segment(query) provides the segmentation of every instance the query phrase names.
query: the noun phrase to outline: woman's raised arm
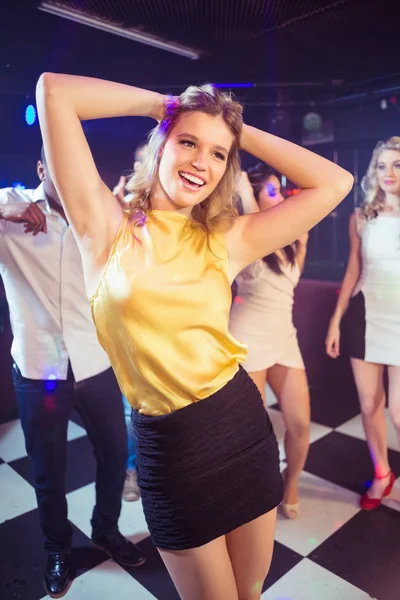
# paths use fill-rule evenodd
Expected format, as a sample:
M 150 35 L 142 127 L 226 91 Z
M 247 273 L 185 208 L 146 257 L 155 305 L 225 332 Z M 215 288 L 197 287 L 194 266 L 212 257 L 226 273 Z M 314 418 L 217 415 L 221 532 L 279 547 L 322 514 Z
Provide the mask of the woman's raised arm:
M 52 177 L 63 204 L 67 216 L 80 243 L 97 255 L 105 253 L 111 245 L 122 216 L 122 210 L 117 200 L 100 178 L 80 121 L 110 117 L 129 116 L 145 116 L 157 119 L 163 116 L 163 96 L 157 93 L 117 83 L 85 77 L 59 74 L 45 73 L 39 79 L 36 92 L 38 112 L 46 157 Z
M 302 191 L 273 208 L 239 217 L 232 228 L 225 236 L 230 254 L 240 270 L 254 261 L 292 243 L 306 233 L 332 211 L 349 193 L 353 184 L 353 178 L 351 174 L 332 162 L 312 152 L 292 143 L 244 124 L 241 142 L 242 149 L 252 154 L 262 161 L 270 165 L 296 184 Z

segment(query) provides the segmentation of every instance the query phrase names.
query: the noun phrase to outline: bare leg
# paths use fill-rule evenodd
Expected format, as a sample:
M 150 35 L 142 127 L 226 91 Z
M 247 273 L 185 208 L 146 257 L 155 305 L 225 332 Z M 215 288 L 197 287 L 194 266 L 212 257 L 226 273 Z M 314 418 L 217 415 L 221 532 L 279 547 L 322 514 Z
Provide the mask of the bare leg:
M 388 366 L 389 384 L 389 409 L 392 421 L 397 433 L 399 448 L 400 450 L 400 367 L 396 366 Z
M 227 535 L 227 545 L 236 581 L 238 597 L 239 600 L 260 600 L 263 583 L 269 571 L 273 553 L 274 538 L 276 519 L 276 509 L 267 513 L 235 530 Z
M 310 417 L 310 403 L 308 385 L 305 370 L 285 367 L 281 365 L 275 365 L 268 370 L 268 382 L 276 396 L 280 405 L 286 428 L 284 441 L 287 463 L 287 468 L 285 480 L 284 504 L 294 505 L 298 503 L 298 481 L 306 460 L 309 447 Z
M 181 600 L 239 600 L 235 578 L 228 550 L 225 535 L 203 546 L 187 550 L 177 551 L 159 550 L 161 556 L 180 596 Z
M 368 363 L 359 359 L 352 358 L 351 363 L 360 403 L 363 423 L 374 468 L 375 476 L 381 477 L 389 473 L 390 469 L 388 461 L 387 438 L 386 422 L 384 413 L 385 401 L 385 394 L 383 384 L 383 365 L 379 365 L 374 363 Z M 372 498 L 378 498 L 382 496 L 384 490 L 389 482 L 389 477 L 382 479 L 374 479 L 373 483 L 367 494 Z
M 161 556 L 182 600 L 260 600 L 263 583 L 268 573 L 272 558 L 276 517 L 276 508 L 268 513 L 201 547 L 188 550 L 178 551 L 159 550 Z
M 250 372 L 248 373 L 251 378 L 257 386 L 263 399 L 264 405 L 266 405 L 265 386 L 267 378 L 267 369 L 259 371 L 254 372 Z

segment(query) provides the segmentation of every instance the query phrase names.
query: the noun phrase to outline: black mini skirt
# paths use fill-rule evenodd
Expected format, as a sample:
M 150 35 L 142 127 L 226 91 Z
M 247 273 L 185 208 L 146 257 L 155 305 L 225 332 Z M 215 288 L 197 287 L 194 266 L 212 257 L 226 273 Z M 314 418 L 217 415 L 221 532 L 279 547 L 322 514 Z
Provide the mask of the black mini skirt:
M 160 416 L 145 416 L 133 410 L 132 417 L 136 445 L 138 482 L 141 492 L 144 513 L 153 543 L 162 550 L 182 550 L 201 546 L 253 520 L 275 508 L 282 501 L 283 487 L 279 466 L 278 446 L 274 432 L 257 387 L 241 366 L 236 375 L 222 389 L 210 396 L 169 414 Z

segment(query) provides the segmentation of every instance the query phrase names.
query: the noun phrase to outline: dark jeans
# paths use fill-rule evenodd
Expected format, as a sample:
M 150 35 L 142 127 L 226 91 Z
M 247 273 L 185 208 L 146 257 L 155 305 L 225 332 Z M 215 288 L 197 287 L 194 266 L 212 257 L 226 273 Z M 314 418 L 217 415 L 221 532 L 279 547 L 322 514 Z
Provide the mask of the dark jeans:
M 93 447 L 97 462 L 96 485 L 96 502 L 91 522 L 94 534 L 112 533 L 116 531 L 121 508 L 121 496 L 124 483 L 127 457 L 127 437 L 121 393 L 114 374 L 111 368 L 97 375 L 80 382 L 75 382 L 70 365 L 67 381 L 33 380 L 24 378 L 14 363 L 13 377 L 22 428 L 24 433 L 27 452 L 31 461 L 39 512 L 40 523 L 45 539 L 45 549 L 50 552 L 66 551 L 71 547 L 72 528 L 67 518 L 67 503 L 65 495 L 65 477 L 68 422 L 74 406 L 80 414 Z

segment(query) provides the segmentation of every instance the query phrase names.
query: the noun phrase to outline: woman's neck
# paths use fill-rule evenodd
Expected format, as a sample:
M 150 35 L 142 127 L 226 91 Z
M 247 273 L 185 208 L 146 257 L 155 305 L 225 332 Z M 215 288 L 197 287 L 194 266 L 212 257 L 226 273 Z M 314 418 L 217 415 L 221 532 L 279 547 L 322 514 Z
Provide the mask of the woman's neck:
M 159 183 L 155 185 L 155 186 L 153 191 L 151 195 L 150 202 L 151 209 L 155 210 L 170 211 L 174 211 L 182 214 L 190 218 L 193 206 L 184 207 L 180 206 L 173 201 L 166 193 Z
M 385 203 L 386 207 L 390 210 L 399 210 L 400 206 L 400 197 L 396 194 L 386 193 L 385 199 Z

